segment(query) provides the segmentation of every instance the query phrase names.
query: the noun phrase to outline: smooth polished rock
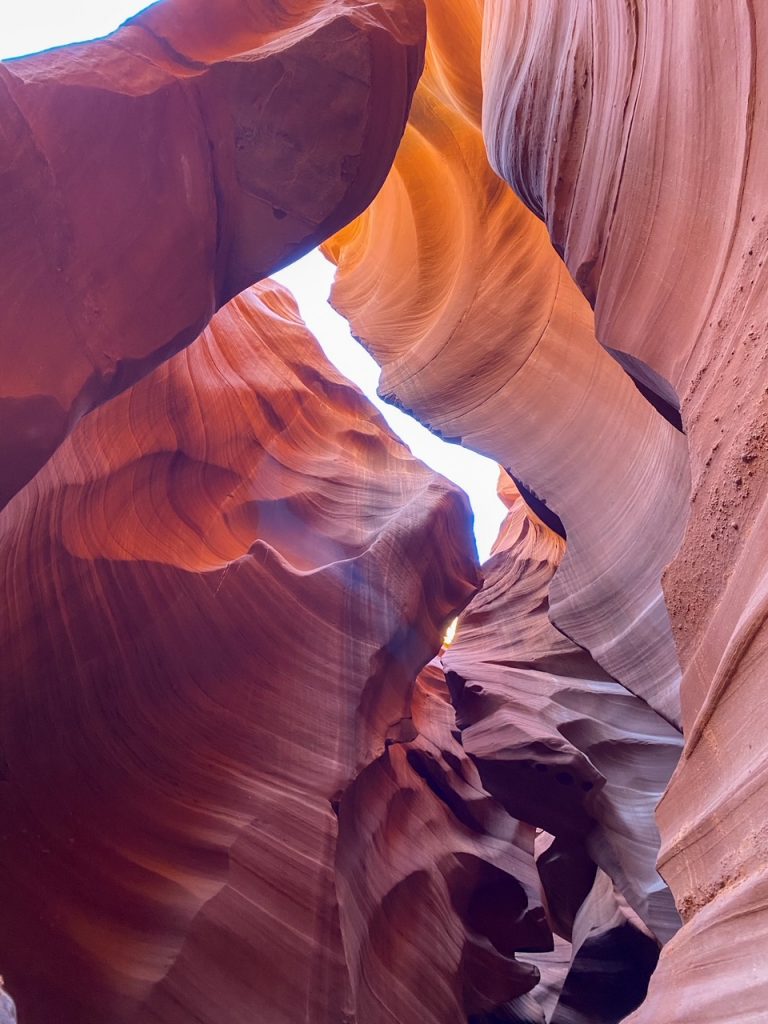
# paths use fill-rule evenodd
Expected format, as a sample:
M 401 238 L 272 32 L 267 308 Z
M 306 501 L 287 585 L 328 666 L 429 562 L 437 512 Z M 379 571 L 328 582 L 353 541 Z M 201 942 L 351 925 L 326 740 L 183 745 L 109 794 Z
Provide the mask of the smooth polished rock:
M 586 652 L 556 630 L 548 618 L 548 590 L 563 554 L 564 542 L 531 513 L 507 477 L 501 489 L 510 510 L 490 560 L 483 565 L 485 584 L 459 618 L 454 641 L 442 657 L 461 735 L 462 747 L 477 768 L 483 786 L 514 817 L 538 827 L 536 858 L 550 926 L 569 946 L 530 960 L 541 970 L 542 982 L 531 993 L 559 1024 L 615 1024 L 642 1002 L 661 947 L 681 925 L 671 894 L 656 870 L 660 839 L 653 813 L 676 765 L 682 746 L 680 734 L 641 700 L 605 674 Z
M 430 1024 L 461 1024 L 531 991 L 539 975 L 520 951 L 552 949 L 553 940 L 541 902 L 541 886 L 534 861 L 534 828 L 514 819 L 484 789 L 476 768 L 457 739 L 456 722 L 444 676 L 437 663 L 421 672 L 414 691 L 410 716 L 388 741 L 387 749 L 355 779 L 340 801 L 337 877 L 342 931 L 358 1021 L 379 1024 L 397 1021 Z
M 409 121 L 394 167 L 377 197 L 363 215 L 324 244 L 324 252 L 339 265 L 332 300 L 382 366 L 380 392 L 441 434 L 495 459 L 558 517 L 567 532 L 568 549 L 550 592 L 551 618 L 607 671 L 675 725 L 679 725 L 679 666 L 661 586 L 662 572 L 680 545 L 685 525 L 689 470 L 685 436 L 661 415 L 596 340 L 593 312 L 551 244 L 546 227 L 489 165 L 481 122 L 481 15 L 475 5 L 460 0 L 427 4 L 429 40 L 425 71 L 417 89 Z
M 629 4 L 488 1 L 484 9 L 484 125 L 491 162 L 530 207 L 545 219 L 555 246 L 594 307 L 598 339 L 670 417 L 678 414 L 687 434 L 692 485 L 684 542 L 665 573 L 664 590 L 682 667 L 681 718 L 685 734 L 685 754 L 658 811 L 662 842 L 660 865 L 687 925 L 663 953 L 647 1006 L 632 1018 L 633 1024 L 683 1024 L 693 1020 L 756 1024 L 765 1017 L 766 973 L 755 965 L 768 959 L 768 909 L 761 895 L 768 879 L 768 757 L 762 738 L 768 713 L 764 690 L 768 656 L 765 532 L 768 515 L 768 376 L 765 363 L 768 320 L 768 224 L 766 209 L 768 138 L 763 113 L 768 97 L 768 8 L 732 1 L 703 7 L 644 0 Z
M 2 952 L 24 1024 L 83 1024 L 266 1020 L 291 1024 L 303 1016 L 335 1024 L 350 1007 L 334 876 L 337 821 L 331 804 L 363 768 L 384 754 L 389 730 L 409 713 L 414 676 L 438 649 L 445 625 L 479 585 L 466 498 L 411 457 L 363 396 L 328 364 L 284 289 L 267 281 L 232 301 L 193 344 L 121 395 L 82 419 L 45 468 L 0 514 L 1 664 L 0 902 L 10 942 Z

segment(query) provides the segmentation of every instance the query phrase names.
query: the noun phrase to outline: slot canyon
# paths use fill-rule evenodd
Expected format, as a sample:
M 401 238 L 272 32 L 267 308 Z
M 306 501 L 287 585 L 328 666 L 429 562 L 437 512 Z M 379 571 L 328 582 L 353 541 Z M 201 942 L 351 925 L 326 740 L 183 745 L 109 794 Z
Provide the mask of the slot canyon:
M 752 0 L 159 0 L 106 37 L 0 62 L 0 1007 L 0 1024 L 468 1024 L 767 1024 L 768 1013 L 768 266 L 768 5 Z M 330 302 L 381 368 L 379 395 L 447 441 L 494 460 L 506 515 L 488 560 L 479 560 L 467 494 L 414 456 L 368 399 L 325 356 L 280 273 L 317 248 L 336 270 Z

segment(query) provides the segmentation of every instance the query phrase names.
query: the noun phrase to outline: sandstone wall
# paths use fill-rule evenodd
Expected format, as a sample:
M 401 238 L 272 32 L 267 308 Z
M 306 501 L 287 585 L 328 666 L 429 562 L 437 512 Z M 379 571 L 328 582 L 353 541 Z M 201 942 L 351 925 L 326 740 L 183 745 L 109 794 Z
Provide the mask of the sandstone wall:
M 444 624 L 477 586 L 466 502 L 459 492 L 415 461 L 363 398 L 328 365 L 284 290 L 267 282 L 227 305 L 195 343 L 129 390 L 81 421 L 48 464 L 0 515 L 2 647 L 0 906 L 12 942 L 3 946 L 3 968 L 24 1020 L 93 1024 L 133 1020 L 296 1021 L 302 1014 L 335 1023 L 348 1005 L 333 867 L 337 827 L 332 803 L 360 769 L 383 751 L 387 734 L 408 712 L 414 676 L 438 648 Z
M 7 198 L 0 227 L 0 271 L 8 297 L 0 306 L 0 356 L 4 369 L 0 390 L 0 503 L 4 504 L 41 466 L 82 414 L 120 391 L 196 338 L 216 310 L 241 290 L 304 253 L 363 209 L 378 190 L 400 139 L 422 60 L 424 27 L 421 0 L 385 0 L 362 9 L 344 0 L 296 4 L 291 10 L 233 0 L 212 5 L 184 0 L 163 0 L 106 39 L 0 64 L 0 189 Z
M 0 886 L 1 966 L 25 1024 L 502 1024 L 757 1024 L 764 1018 L 768 945 L 765 718 L 766 524 L 766 49 L 768 8 L 742 0 L 711 4 L 646 0 L 426 0 L 328 1 L 162 0 L 107 39 L 0 64 L 0 361 Z M 338 268 L 333 301 L 382 367 L 381 393 L 440 433 L 496 459 L 510 513 L 482 574 L 475 561 L 466 499 L 397 443 L 364 398 L 325 361 L 286 290 L 262 279 L 320 242 Z M 460 611 L 456 643 L 440 653 L 444 626 Z
M 684 544 L 665 575 L 664 588 L 683 671 L 680 693 L 685 740 L 684 758 L 658 810 L 663 842 L 660 864 L 688 924 L 670 947 L 638 1021 L 759 1021 L 764 1013 L 766 940 L 765 746 L 763 740 L 765 624 L 766 406 L 766 123 L 768 12 L 762 4 L 564 3 L 528 2 L 510 5 L 491 0 L 485 4 L 484 121 L 489 152 L 495 167 L 547 223 L 553 242 L 594 307 L 598 340 L 663 400 L 679 408 L 687 435 L 693 484 Z

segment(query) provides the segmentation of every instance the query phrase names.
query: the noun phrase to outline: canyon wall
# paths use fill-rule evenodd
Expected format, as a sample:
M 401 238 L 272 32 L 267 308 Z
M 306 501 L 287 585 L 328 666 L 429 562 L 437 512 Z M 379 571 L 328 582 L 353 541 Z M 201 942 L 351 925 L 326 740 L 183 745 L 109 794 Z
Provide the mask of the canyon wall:
M 389 735 L 408 714 L 414 676 L 439 646 L 442 629 L 478 586 L 467 505 L 461 493 L 413 460 L 359 393 L 330 367 L 301 323 L 288 292 L 267 282 L 228 304 L 194 344 L 79 424 L 42 471 L 0 514 L 3 593 L 2 650 L 0 906 L 14 942 L 3 945 L 3 967 L 25 1020 L 101 1024 L 105 1021 L 294 1021 L 307 1011 L 313 1021 L 337 1021 L 347 1006 L 347 984 L 333 870 L 337 826 L 332 804 L 362 768 L 382 754 Z
M 0 434 L 0 928 L 0 965 L 26 1024 L 558 1024 L 759 1024 L 767 996 L 768 894 L 764 741 L 766 446 L 766 17 L 747 0 L 708 5 L 633 0 L 400 0 L 263 3 L 162 0 L 107 39 L 0 64 L 0 181 L 3 185 Z M 478 567 L 465 496 L 414 459 L 359 392 L 327 363 L 286 290 L 263 278 L 319 243 L 338 269 L 332 300 L 382 367 L 381 394 L 443 435 L 496 459 L 508 514 L 489 562 Z M 444 627 L 459 614 L 455 642 L 443 648 Z
M 566 556 L 552 586 L 551 607 L 556 625 L 589 651 L 602 667 L 675 724 L 679 724 L 679 669 L 659 579 L 682 539 L 688 495 L 688 461 L 684 435 L 657 412 L 595 339 L 593 313 L 550 244 L 545 227 L 488 165 L 480 123 L 480 14 L 456 32 L 454 10 L 472 5 L 429 4 L 426 68 L 416 92 L 408 125 L 391 174 L 367 212 L 323 246 L 339 267 L 332 300 L 382 366 L 381 393 L 439 432 L 497 460 L 559 517 L 569 538 Z
M 677 754 L 678 733 L 549 625 L 545 592 L 564 545 L 546 526 L 535 527 L 513 487 L 505 547 L 491 564 L 481 599 L 465 498 L 409 456 L 360 394 L 326 363 L 285 289 L 266 281 L 231 301 L 192 345 L 80 422 L 41 472 L 0 514 L 3 589 L 0 821 L 0 906 L 15 939 L 2 952 L 24 1020 L 73 1024 L 271 1020 L 459 1023 L 485 1018 L 543 1022 L 548 999 L 585 1024 L 638 1004 L 663 941 L 677 925 L 668 894 L 652 868 L 657 844 L 651 811 Z M 509 740 L 533 717 L 519 672 L 492 669 L 507 642 L 535 665 L 536 688 L 554 687 L 529 746 Z M 496 752 L 484 751 L 459 688 L 479 691 L 481 681 L 491 700 L 504 700 L 505 727 L 490 723 Z M 470 600 L 452 656 L 418 671 L 438 648 L 445 623 Z M 534 785 L 491 771 L 493 758 L 514 761 L 528 752 Z M 501 649 L 480 653 L 490 610 Z M 503 636 L 505 627 L 529 619 L 527 638 Z M 618 981 L 594 1006 L 593 988 L 611 976 Z
M 485 5 L 484 122 L 491 161 L 531 208 L 545 220 L 555 246 L 594 307 L 598 340 L 662 400 L 679 408 L 688 439 L 693 486 L 685 540 L 665 575 L 664 588 L 683 672 L 680 692 L 685 743 L 682 762 L 658 810 L 662 836 L 661 866 L 687 923 L 664 956 L 647 1004 L 633 1022 L 759 1020 L 764 1015 L 767 943 L 766 755 L 763 734 L 766 598 L 764 522 L 768 509 L 768 481 L 764 466 L 768 417 L 765 374 L 767 314 L 766 123 L 768 12 L 762 4 L 672 5 L 652 0 L 627 4 L 549 4 L 541 0 L 512 4 L 489 0 Z
M 214 18 L 203 2 L 164 0 L 106 39 L 0 64 L 0 187 L 9 200 L 0 225 L 0 270 L 9 298 L 0 308 L 0 355 L 4 369 L 0 393 L 0 455 L 3 465 L 1 505 L 35 474 L 81 415 L 123 389 L 195 339 L 216 310 L 244 288 L 306 252 L 364 208 L 376 192 L 398 145 L 422 62 L 424 22 L 420 0 L 385 0 L 362 9 L 344 0 L 299 4 L 292 12 L 235 0 L 216 3 Z
M 664 953 L 648 1002 L 632 1021 L 760 1021 L 765 997 L 765 760 L 760 739 L 765 612 L 762 525 L 766 507 L 765 256 L 765 11 L 739 1 L 710 8 L 649 2 L 597 4 L 487 1 L 483 4 L 429 5 L 427 65 L 393 172 L 369 211 L 325 246 L 340 268 L 334 300 L 384 367 L 382 391 L 440 430 L 501 461 L 565 526 L 569 549 L 550 591 L 550 617 L 611 675 L 685 730 L 683 760 L 659 808 L 663 845 L 659 864 L 687 924 Z M 661 574 L 683 677 L 664 668 L 661 651 L 676 659 L 658 623 L 666 618 L 658 586 Z M 388 254 L 397 282 L 374 269 Z M 545 227 L 555 250 L 533 245 Z M 462 30 L 452 33 L 450 18 L 460 6 Z M 582 350 L 592 361 L 582 377 L 577 368 Z M 514 198 L 485 166 L 485 153 Z M 552 352 L 539 384 L 534 370 Z M 594 337 L 614 364 L 594 354 Z M 579 310 L 562 328 L 562 310 Z M 573 280 L 587 301 L 570 295 Z
M 642 1000 L 661 945 L 674 935 L 680 923 L 672 897 L 655 868 L 659 840 L 653 812 L 680 755 L 680 733 L 640 699 L 603 672 L 590 656 L 554 628 L 548 619 L 548 591 L 565 549 L 561 539 L 529 513 L 522 498 L 507 478 L 501 491 L 511 510 L 491 559 L 483 565 L 484 585 L 460 617 L 455 641 L 442 658 L 465 752 L 476 765 L 484 787 L 514 816 L 537 826 L 536 858 L 549 920 L 559 942 L 553 954 L 530 958 L 541 972 L 541 982 L 533 992 L 554 1024 L 619 1021 Z

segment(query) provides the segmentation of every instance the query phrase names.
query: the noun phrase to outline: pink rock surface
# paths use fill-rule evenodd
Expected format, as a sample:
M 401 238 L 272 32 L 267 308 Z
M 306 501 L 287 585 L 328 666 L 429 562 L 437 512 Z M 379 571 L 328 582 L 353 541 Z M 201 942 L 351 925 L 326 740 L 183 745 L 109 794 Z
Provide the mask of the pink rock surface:
M 484 109 L 487 144 L 493 164 L 547 224 L 554 243 L 595 308 L 597 338 L 660 397 L 680 409 L 688 438 L 693 485 L 685 541 L 665 576 L 664 588 L 682 665 L 681 704 L 686 743 L 683 759 L 658 812 L 663 842 L 660 864 L 688 924 L 664 954 L 647 1004 L 632 1021 L 760 1021 L 764 1020 L 766 941 L 766 815 L 768 767 L 763 737 L 766 648 L 764 520 L 767 506 L 765 333 L 767 323 L 766 134 L 762 111 L 766 101 L 768 12 L 763 5 L 731 2 L 703 7 L 660 3 L 554 5 L 538 0 L 512 5 L 493 0 L 485 5 Z M 735 920 L 742 921 L 744 941 L 735 938 Z
M 107 39 L 0 65 L 0 264 L 4 290 L 0 313 L 0 852 L 1 964 L 25 1024 L 573 1024 L 763 1024 L 768 986 L 768 759 L 765 754 L 768 485 L 766 136 L 768 8 L 748 2 L 427 0 L 426 67 L 422 0 L 162 1 Z M 443 434 L 493 457 L 517 479 L 501 478 L 510 509 L 480 592 L 465 500 L 397 443 L 358 392 L 325 363 L 284 290 L 258 280 L 321 241 L 339 269 L 333 300 L 383 367 L 381 392 Z M 433 663 L 447 620 L 464 607 L 456 642 Z M 0 1019 L 16 1014 L 0 978 Z
M 426 668 L 417 681 L 409 720 L 404 720 L 400 738 L 391 738 L 386 751 L 357 777 L 340 802 L 337 873 L 342 928 L 358 1020 L 378 1024 L 400 1021 L 460 1024 L 532 990 L 539 976 L 518 951 L 551 949 L 553 939 L 541 905 L 541 889 L 533 857 L 534 829 L 515 820 L 484 791 L 477 770 L 455 737 L 456 725 L 443 674 L 436 665 Z
M 660 842 L 653 813 L 680 756 L 681 735 L 643 702 L 605 674 L 587 653 L 557 631 L 548 618 L 548 593 L 565 545 L 549 529 L 530 520 L 522 499 L 506 495 L 510 510 L 502 542 L 484 568 L 485 584 L 459 619 L 456 639 L 443 658 L 465 749 L 478 766 L 485 786 L 515 816 L 564 839 L 581 838 L 593 861 L 609 874 L 626 899 L 661 941 L 667 941 L 679 923 L 668 891 L 654 868 Z
M 442 658 L 457 715 L 463 749 L 476 766 L 484 787 L 514 816 L 549 832 L 549 846 L 537 846 L 537 862 L 544 889 L 548 918 L 553 929 L 572 947 L 531 960 L 542 972 L 542 982 L 532 993 L 559 1024 L 619 1021 L 642 1001 L 661 945 L 675 934 L 680 922 L 670 893 L 655 869 L 660 840 L 653 813 L 680 755 L 681 735 L 643 701 L 609 678 L 589 656 L 554 628 L 548 618 L 548 590 L 564 550 L 563 541 L 531 517 L 509 481 L 502 489 L 510 511 L 491 559 L 484 566 L 485 584 L 459 618 L 456 638 Z

